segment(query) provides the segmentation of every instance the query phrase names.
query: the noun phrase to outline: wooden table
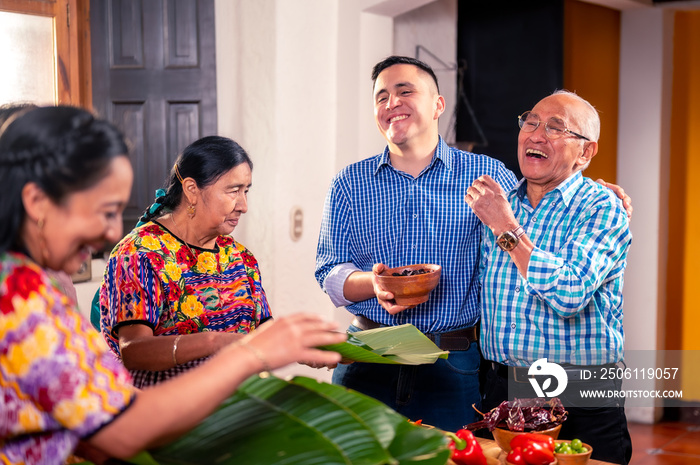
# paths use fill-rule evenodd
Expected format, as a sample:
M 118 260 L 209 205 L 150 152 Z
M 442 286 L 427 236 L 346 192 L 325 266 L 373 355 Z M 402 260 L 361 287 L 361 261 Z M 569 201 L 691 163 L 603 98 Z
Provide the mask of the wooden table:
M 504 464 L 508 465 L 505 459 L 507 454 L 501 450 L 494 440 L 481 438 L 477 437 L 477 439 L 487 457 L 488 465 Z M 590 459 L 587 465 L 614 465 L 607 462 Z

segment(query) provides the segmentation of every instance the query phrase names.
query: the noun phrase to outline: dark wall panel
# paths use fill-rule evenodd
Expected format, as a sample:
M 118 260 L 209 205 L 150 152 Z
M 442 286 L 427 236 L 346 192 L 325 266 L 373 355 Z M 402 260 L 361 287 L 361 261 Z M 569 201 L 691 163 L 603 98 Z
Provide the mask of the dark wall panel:
M 517 116 L 531 107 L 540 99 L 563 86 L 563 0 L 535 2 L 501 2 L 462 0 L 458 4 L 458 57 L 462 68 L 460 84 L 477 120 L 476 124 L 471 116 L 464 99 L 458 100 L 456 136 L 459 142 L 472 141 L 477 143 L 472 151 L 487 154 L 501 160 L 520 177 L 520 172 L 517 165 Z M 482 143 L 477 123 L 487 140 L 487 144 Z

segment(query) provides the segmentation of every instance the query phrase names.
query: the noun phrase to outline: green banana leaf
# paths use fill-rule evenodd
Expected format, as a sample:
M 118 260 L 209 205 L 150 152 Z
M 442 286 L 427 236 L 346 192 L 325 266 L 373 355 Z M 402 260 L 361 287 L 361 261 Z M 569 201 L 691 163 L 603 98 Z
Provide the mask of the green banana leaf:
M 444 435 L 438 430 L 428 430 L 424 427 L 420 427 L 408 422 L 408 419 L 373 399 L 341 386 L 319 382 L 310 378 L 298 377 L 294 381 L 315 390 L 320 394 L 335 400 L 339 405 L 343 405 L 357 413 L 376 433 L 379 440 L 384 446 L 388 446 L 390 452 L 399 464 L 444 464 L 447 456 L 442 449 L 444 445 Z
M 127 461 L 120 460 L 114 459 L 108 459 L 104 465 L 160 465 L 152 457 L 149 453 L 144 451 L 138 454 Z M 84 461 L 74 464 L 77 465 L 94 465 L 94 463 L 89 461 Z
M 195 429 L 170 445 L 151 451 L 152 458 L 160 465 L 218 464 L 255 465 L 276 464 L 325 465 L 340 464 L 445 465 L 449 456 L 446 437 L 440 430 L 428 429 L 409 423 L 405 418 L 378 401 L 342 387 L 302 377 L 286 381 L 272 376 L 264 378 L 256 376 L 248 379 L 232 397 Z
M 448 358 L 449 352 L 440 350 L 432 341 L 411 324 L 403 324 L 405 325 L 385 327 L 350 333 L 347 341 L 343 343 L 323 346 L 322 349 L 340 352 L 344 360 L 373 363 L 415 365 L 435 363 L 438 358 Z

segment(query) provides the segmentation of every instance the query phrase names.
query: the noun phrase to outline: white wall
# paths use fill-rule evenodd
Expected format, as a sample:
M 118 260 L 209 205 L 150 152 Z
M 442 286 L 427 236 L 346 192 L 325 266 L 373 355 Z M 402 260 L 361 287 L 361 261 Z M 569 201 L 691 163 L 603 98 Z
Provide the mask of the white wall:
M 624 286 L 626 350 L 653 350 L 663 347 L 665 300 L 665 283 L 667 256 L 669 163 L 670 155 L 669 134 L 671 109 L 673 12 L 661 9 L 635 9 L 622 12 L 621 29 L 618 158 L 618 183 L 623 186 L 633 199 L 635 208 L 631 225 L 633 241 L 629 254 Z M 628 415 L 631 420 L 651 422 L 659 418 L 662 413 L 660 409 L 628 408 Z M 643 388 L 653 389 L 652 385 Z
M 216 1 L 217 63 L 217 90 L 219 94 L 219 132 L 236 140 L 248 151 L 254 162 L 253 185 L 249 197 L 249 210 L 234 233 L 236 238 L 250 248 L 260 263 L 263 282 L 274 314 L 279 316 L 301 310 L 332 316 L 331 306 L 315 282 L 313 276 L 315 242 L 314 229 L 319 220 L 323 199 L 318 193 L 324 192 L 327 184 L 325 173 L 332 170 L 333 164 L 330 155 L 335 139 L 335 41 L 337 25 L 337 2 L 321 0 L 304 0 L 289 2 L 272 0 L 246 1 L 226 1 Z M 304 215 L 304 228 L 299 242 L 293 242 L 289 234 L 289 211 L 294 206 L 300 206 Z
M 440 93 L 446 98 L 446 109 L 439 122 L 439 132 L 448 143 L 453 144 L 455 140 L 454 123 L 452 119 L 457 99 L 457 0 L 439 0 L 408 12 L 394 18 L 394 54 L 417 57 L 432 67 L 438 79 L 440 87 Z M 416 46 L 421 46 L 417 54 Z

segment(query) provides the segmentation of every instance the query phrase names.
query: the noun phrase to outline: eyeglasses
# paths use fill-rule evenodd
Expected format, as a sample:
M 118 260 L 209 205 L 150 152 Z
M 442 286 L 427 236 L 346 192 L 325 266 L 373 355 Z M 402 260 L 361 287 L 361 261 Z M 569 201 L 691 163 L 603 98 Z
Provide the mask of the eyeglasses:
M 545 124 L 545 133 L 549 139 L 558 139 L 567 133 L 590 142 L 590 139 L 582 135 L 568 129 L 565 122 L 558 118 L 552 116 Z M 530 112 L 532 111 L 527 111 L 518 117 L 518 124 L 521 130 L 528 133 L 534 132 L 542 122 L 537 114 Z

